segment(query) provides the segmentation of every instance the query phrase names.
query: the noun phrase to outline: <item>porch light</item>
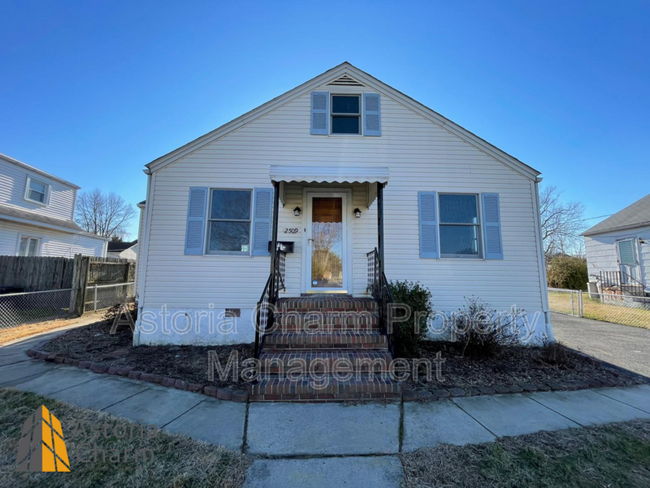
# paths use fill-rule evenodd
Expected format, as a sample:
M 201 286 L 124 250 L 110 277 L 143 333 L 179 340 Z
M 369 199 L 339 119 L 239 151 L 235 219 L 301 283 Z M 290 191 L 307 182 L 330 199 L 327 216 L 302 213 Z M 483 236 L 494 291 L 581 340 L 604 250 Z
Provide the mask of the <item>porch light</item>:
M 298 217 L 299 216 L 301 215 L 301 208 L 297 206 L 294 210 L 294 216 Z
M 353 212 L 356 218 L 360 218 L 361 216 L 361 210 L 359 208 L 355 208 Z

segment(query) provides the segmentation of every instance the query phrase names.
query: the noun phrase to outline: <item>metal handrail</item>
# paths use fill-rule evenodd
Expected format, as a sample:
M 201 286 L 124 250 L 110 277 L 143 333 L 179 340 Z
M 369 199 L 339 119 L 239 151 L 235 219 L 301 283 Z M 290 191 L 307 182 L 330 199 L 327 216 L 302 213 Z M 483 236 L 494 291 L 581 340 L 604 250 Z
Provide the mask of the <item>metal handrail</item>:
M 392 323 L 388 323 L 389 309 L 395 301 L 385 274 L 381 270 L 381 265 L 378 251 L 376 247 L 374 250 L 367 253 L 368 263 L 368 288 L 378 305 L 379 313 L 379 319 L 381 330 L 387 335 L 389 350 L 394 357 L 395 351 L 395 341 L 396 339 L 395 330 Z
M 637 288 L 637 291 L 632 293 L 641 293 L 644 295 L 645 286 L 642 282 L 631 276 L 627 273 L 622 271 L 600 271 L 599 279 L 603 287 L 610 287 L 614 286 L 620 288 L 621 290 L 633 288 Z
M 254 356 L 258 358 L 264 342 L 264 338 L 269 325 L 274 323 L 273 311 L 279 298 L 279 290 L 281 289 L 286 292 L 286 287 L 284 279 L 284 263 L 286 256 L 286 252 L 279 250 L 276 253 L 276 264 L 273 268 L 276 273 L 270 273 L 257 306 L 257 312 L 255 332 L 255 339 Z

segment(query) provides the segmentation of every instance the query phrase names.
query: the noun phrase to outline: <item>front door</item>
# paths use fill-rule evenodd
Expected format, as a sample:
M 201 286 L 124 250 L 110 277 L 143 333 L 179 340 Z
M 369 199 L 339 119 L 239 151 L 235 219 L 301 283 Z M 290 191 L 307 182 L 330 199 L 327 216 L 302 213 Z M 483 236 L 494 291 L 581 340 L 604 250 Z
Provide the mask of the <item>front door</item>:
M 311 293 L 330 293 L 334 292 L 347 293 L 347 251 L 346 247 L 347 239 L 347 193 L 307 193 L 307 257 L 306 261 L 307 283 L 306 292 Z

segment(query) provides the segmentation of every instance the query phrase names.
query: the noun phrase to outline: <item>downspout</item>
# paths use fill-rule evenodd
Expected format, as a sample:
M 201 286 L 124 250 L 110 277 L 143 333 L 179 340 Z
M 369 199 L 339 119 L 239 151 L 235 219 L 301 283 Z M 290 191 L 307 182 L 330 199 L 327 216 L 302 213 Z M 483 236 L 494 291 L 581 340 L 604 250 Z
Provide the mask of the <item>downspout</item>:
M 152 197 L 154 184 L 153 179 L 155 178 L 150 170 L 147 168 L 142 171 L 147 175 L 147 186 L 145 204 L 145 220 L 142 232 L 144 236 L 138 236 L 139 250 L 138 262 L 139 260 L 137 289 L 138 305 L 137 318 L 133 341 L 134 346 L 140 345 L 140 326 L 142 319 L 142 313 L 144 308 L 145 290 L 146 269 L 148 257 L 149 239 L 153 201 Z
M 540 283 L 540 287 L 542 298 L 542 307 L 545 318 L 545 329 L 547 337 L 550 342 L 555 342 L 555 337 L 552 328 L 550 317 L 550 307 L 548 297 L 548 292 L 546 268 L 542 235 L 539 194 L 539 184 L 543 179 L 539 177 L 535 177 L 533 190 L 535 198 L 533 200 L 535 216 L 535 221 L 536 245 L 538 253 L 538 259 Z

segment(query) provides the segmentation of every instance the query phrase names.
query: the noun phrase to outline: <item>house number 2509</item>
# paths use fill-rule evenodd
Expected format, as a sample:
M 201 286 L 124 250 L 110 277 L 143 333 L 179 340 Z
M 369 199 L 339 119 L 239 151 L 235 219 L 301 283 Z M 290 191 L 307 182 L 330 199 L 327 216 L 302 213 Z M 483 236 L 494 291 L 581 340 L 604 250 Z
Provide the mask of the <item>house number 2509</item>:
M 283 233 L 286 234 L 297 234 L 299 231 L 299 229 L 297 228 L 284 228 Z

